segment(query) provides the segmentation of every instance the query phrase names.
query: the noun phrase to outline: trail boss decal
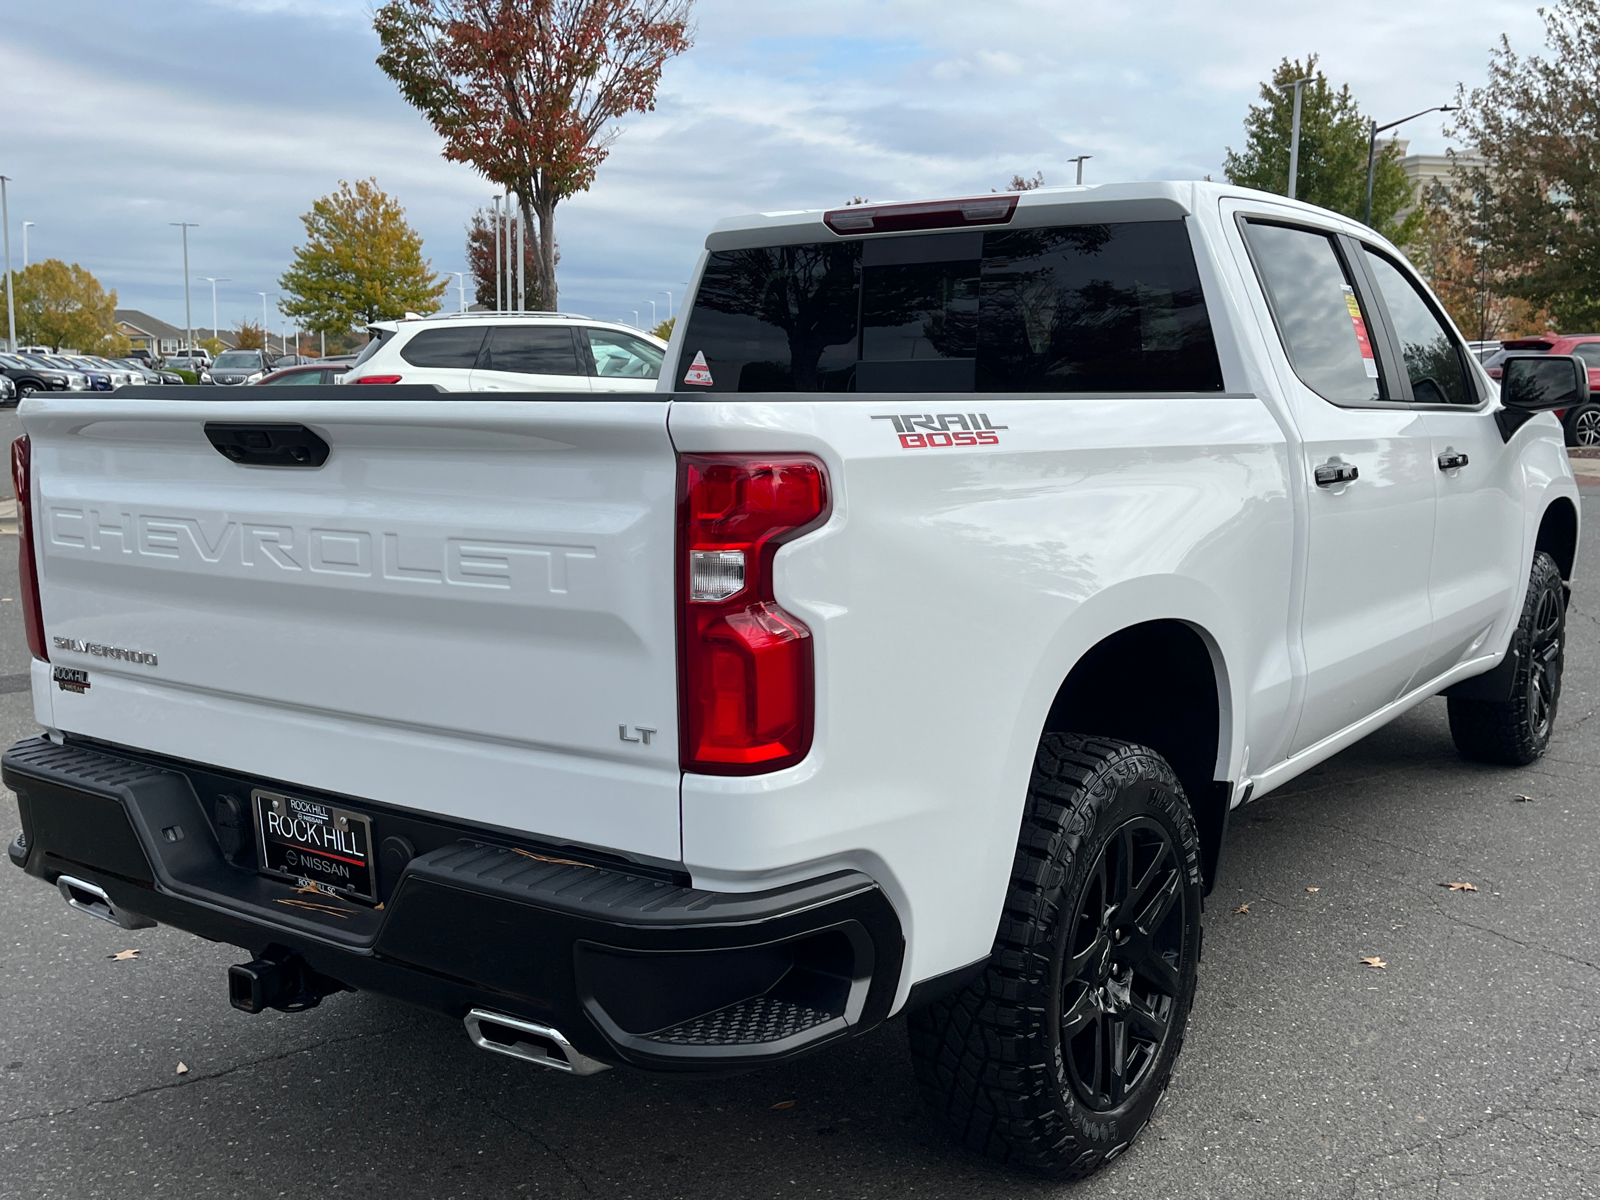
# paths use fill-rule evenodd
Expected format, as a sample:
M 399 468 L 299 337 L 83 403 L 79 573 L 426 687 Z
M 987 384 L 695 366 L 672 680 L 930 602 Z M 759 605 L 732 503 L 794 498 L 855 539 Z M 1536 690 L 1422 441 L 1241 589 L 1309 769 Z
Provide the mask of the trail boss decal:
M 1000 443 L 999 431 L 1008 430 L 1009 426 L 994 426 L 985 413 L 925 414 L 873 415 L 870 420 L 892 422 L 903 449 L 940 448 L 956 446 L 996 445 Z
M 84 694 L 90 689 L 91 685 L 86 670 L 68 668 L 56 665 L 53 669 L 53 679 L 57 684 L 60 691 Z

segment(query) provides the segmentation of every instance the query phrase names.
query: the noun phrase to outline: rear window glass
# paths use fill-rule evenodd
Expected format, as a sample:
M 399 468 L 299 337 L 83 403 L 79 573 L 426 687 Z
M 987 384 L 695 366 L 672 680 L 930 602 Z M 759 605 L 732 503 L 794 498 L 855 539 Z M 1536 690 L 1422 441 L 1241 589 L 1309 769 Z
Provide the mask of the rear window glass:
M 484 326 L 459 326 L 421 330 L 401 347 L 399 352 L 402 359 L 415 366 L 437 368 L 470 369 L 475 366 L 485 333 Z
M 937 234 L 724 252 L 710 255 L 685 336 L 679 369 L 721 391 L 837 391 L 1068 392 L 1217 391 L 1224 385 L 1189 239 L 1182 221 Z M 703 355 L 705 372 L 692 369 Z

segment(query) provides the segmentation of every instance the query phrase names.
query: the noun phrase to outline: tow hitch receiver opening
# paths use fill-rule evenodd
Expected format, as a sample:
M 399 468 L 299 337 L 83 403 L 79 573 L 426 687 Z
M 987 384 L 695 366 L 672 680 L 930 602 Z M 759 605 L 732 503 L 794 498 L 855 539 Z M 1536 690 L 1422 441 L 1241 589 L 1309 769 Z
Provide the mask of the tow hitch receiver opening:
M 257 959 L 249 963 L 230 966 L 228 973 L 229 999 L 234 1008 L 247 1013 L 260 1013 L 270 1008 L 288 1012 L 297 1012 L 317 1006 L 323 997 L 343 988 L 343 984 L 314 971 L 298 957 L 292 955 L 282 959 Z
M 96 885 L 69 875 L 62 874 L 57 880 L 58 889 L 71 908 L 127 930 L 155 927 L 157 923 L 152 919 L 117 908 L 103 889 Z
M 587 1057 L 573 1047 L 563 1034 L 552 1028 L 487 1010 L 473 1008 L 463 1021 L 471 1040 L 478 1047 L 553 1069 L 577 1075 L 590 1075 L 609 1069 L 608 1065 Z

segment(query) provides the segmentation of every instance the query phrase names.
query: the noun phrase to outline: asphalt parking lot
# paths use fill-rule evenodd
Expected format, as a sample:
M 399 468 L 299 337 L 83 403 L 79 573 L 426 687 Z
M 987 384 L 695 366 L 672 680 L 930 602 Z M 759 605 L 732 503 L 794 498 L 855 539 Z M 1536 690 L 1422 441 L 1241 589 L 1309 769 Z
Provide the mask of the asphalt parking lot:
M 580 1080 L 476 1051 L 456 1022 L 372 995 L 337 995 L 309 1014 L 246 1016 L 228 1007 L 224 970 L 245 955 L 165 928 L 126 933 L 68 910 L 55 891 L 0 862 L 0 1195 L 24 1197 L 305 1197 L 379 1193 L 392 1197 L 1052 1197 L 1600 1197 L 1600 721 L 1600 489 L 1585 489 L 1589 529 L 1570 612 L 1566 682 L 1552 752 L 1534 767 L 1514 771 L 1462 763 L 1451 747 L 1442 701 L 1432 701 L 1282 790 L 1236 814 L 1220 883 L 1210 899 L 1199 995 L 1172 1089 L 1142 1141 L 1101 1175 L 1075 1189 L 993 1169 L 947 1146 L 921 1115 L 900 1020 L 856 1042 L 786 1067 L 727 1079 L 662 1080 L 623 1069 Z M 29 696 L 17 685 L 29 662 L 15 597 L 15 540 L 0 536 L 0 736 L 6 744 L 35 732 Z M 0 831 L 8 841 L 18 824 L 9 792 L 0 803 Z M 15 436 L 16 416 L 0 413 L 0 440 Z

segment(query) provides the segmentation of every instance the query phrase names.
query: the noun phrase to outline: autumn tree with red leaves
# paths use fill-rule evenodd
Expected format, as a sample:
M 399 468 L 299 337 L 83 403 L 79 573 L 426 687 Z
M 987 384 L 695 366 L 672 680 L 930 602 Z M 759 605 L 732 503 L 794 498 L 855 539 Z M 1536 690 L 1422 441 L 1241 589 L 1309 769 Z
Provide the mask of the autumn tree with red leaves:
M 540 304 L 553 311 L 557 302 L 554 214 L 559 202 L 590 187 L 619 132 L 611 123 L 627 113 L 652 111 L 664 64 L 693 44 L 688 19 L 693 0 L 389 0 L 375 12 L 375 28 L 383 49 L 376 62 L 445 140 L 444 157 L 472 165 L 490 181 L 515 194 L 526 227 L 535 230 L 535 289 Z
M 490 308 L 497 307 L 496 212 L 488 207 L 478 207 L 467 227 L 466 256 L 473 287 L 474 303 Z M 539 272 L 536 247 L 530 242 L 524 246 L 524 275 L 528 283 L 528 307 L 532 310 L 554 309 L 554 304 L 547 306 L 541 302 L 538 280 Z M 504 216 L 499 214 L 500 225 L 501 256 L 505 254 Z M 561 260 L 559 245 L 554 256 L 557 266 Z

